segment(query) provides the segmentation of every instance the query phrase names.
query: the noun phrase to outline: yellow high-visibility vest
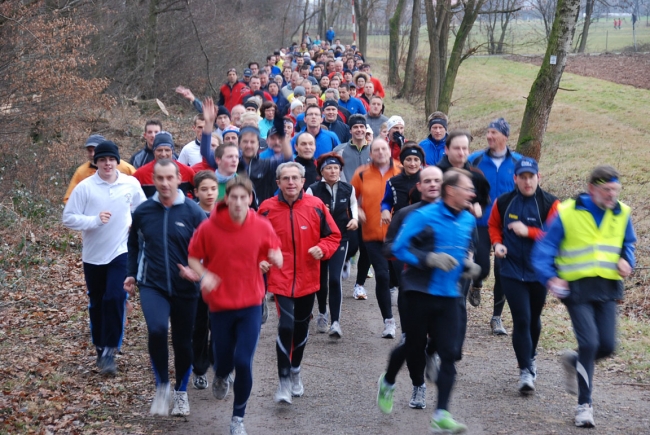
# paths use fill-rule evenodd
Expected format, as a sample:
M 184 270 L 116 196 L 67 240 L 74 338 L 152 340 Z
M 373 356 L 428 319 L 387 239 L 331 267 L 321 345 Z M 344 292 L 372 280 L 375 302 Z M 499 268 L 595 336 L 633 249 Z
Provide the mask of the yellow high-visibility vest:
M 565 236 L 560 245 L 559 255 L 555 259 L 559 277 L 568 281 L 574 281 L 589 277 L 600 277 L 612 280 L 622 280 L 617 269 L 617 264 L 621 254 L 627 225 L 631 211 L 630 207 L 620 202 L 621 211 L 617 216 L 610 209 L 606 210 L 600 227 L 598 227 L 591 213 L 585 210 L 577 210 L 574 198 L 565 201 L 558 206 L 558 215 L 563 225 Z

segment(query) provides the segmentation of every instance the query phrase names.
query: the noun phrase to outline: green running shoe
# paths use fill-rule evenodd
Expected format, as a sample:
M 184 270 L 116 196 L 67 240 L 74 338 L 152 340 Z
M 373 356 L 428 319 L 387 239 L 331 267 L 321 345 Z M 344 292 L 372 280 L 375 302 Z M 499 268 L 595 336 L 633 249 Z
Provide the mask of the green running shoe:
M 378 381 L 378 385 L 377 404 L 382 413 L 389 414 L 392 412 L 393 406 L 393 394 L 396 386 L 387 384 L 385 380 L 385 373 L 380 376 Z
M 434 415 L 431 420 L 430 426 L 432 433 L 445 434 L 457 434 L 465 432 L 468 428 L 463 424 L 459 423 L 455 421 L 449 412 L 445 410 L 441 410 L 442 417 L 436 419 Z

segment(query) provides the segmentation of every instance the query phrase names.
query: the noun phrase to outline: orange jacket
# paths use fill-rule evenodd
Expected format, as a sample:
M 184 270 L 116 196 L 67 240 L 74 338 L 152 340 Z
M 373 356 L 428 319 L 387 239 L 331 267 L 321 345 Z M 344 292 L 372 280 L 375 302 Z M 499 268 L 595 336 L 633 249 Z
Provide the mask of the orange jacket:
M 364 241 L 378 241 L 383 242 L 389 225 L 383 225 L 381 219 L 381 202 L 384 196 L 387 181 L 391 178 L 401 173 L 402 167 L 398 160 L 392 160 L 390 168 L 382 175 L 380 171 L 374 166 L 370 164 L 359 167 L 355 172 L 351 182 L 354 187 L 357 198 L 359 201 L 359 205 L 366 215 L 366 220 L 362 225 L 362 236 Z
M 66 204 L 74 188 L 83 180 L 95 174 L 97 170 L 97 168 L 89 162 L 87 162 L 78 167 L 71 179 L 70 183 L 63 199 L 64 204 Z M 136 172 L 136 168 L 131 165 L 125 160 L 121 159 L 119 164 L 117 166 L 118 171 L 124 174 L 132 175 Z

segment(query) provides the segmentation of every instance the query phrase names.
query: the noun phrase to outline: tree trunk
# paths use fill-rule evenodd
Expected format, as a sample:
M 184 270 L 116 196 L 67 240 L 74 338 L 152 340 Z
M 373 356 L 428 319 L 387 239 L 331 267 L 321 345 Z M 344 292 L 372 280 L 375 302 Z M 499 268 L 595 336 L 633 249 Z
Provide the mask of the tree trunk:
M 389 22 L 389 66 L 388 79 L 387 83 L 390 85 L 396 85 L 400 82 L 399 73 L 399 57 L 398 53 L 399 45 L 399 33 L 401 18 L 405 0 L 398 0 L 395 11 Z
M 430 53 L 428 62 L 427 81 L 425 101 L 425 115 L 437 110 L 442 82 L 442 72 L 446 63 L 446 44 L 448 39 L 450 7 L 448 3 L 449 0 L 440 1 L 434 6 L 432 1 L 425 0 L 425 8 L 427 24 L 427 31 L 430 48 Z
M 306 32 L 307 20 L 308 11 L 309 5 L 309 1 L 305 0 L 305 4 L 303 12 L 303 14 L 302 31 L 299 43 L 299 46 L 304 41 Z
M 283 47 L 285 46 L 286 26 L 287 21 L 289 13 L 291 9 L 291 6 L 293 2 L 292 0 L 289 0 L 288 4 L 287 2 L 287 7 L 284 14 L 282 22 L 282 29 L 281 34 L 282 32 L 282 38 L 280 46 Z
M 541 153 L 541 148 L 553 102 L 558 89 L 572 43 L 577 21 L 580 5 L 580 0 L 558 0 L 555 16 L 549 37 L 546 53 L 537 77 L 531 88 L 522 121 L 521 129 L 517 144 L 517 151 L 525 155 L 539 160 Z M 556 64 L 551 65 L 551 56 L 556 56 Z
M 509 23 L 511 17 L 511 13 L 502 13 L 501 18 L 501 34 L 496 49 L 496 54 L 503 54 L 503 47 L 506 34 Z M 508 7 L 510 7 L 508 2 Z
M 317 34 L 322 36 L 324 40 L 325 38 L 327 16 L 327 0 L 319 0 L 318 8 L 320 11 L 318 18 Z
M 451 100 L 458 71 L 462 62 L 465 58 L 463 54 L 464 47 L 467 40 L 480 11 L 486 0 L 469 0 L 466 4 L 463 18 L 457 32 L 441 90 L 437 110 L 441 111 L 448 114 L 451 104 Z
M 378 0 L 355 0 L 354 4 L 356 19 L 358 26 L 357 38 L 358 38 L 357 46 L 359 51 L 366 55 L 367 55 L 367 46 L 368 24 L 370 15 L 377 1 Z
M 580 41 L 580 44 L 578 48 L 578 53 L 584 53 L 586 48 L 588 35 L 594 6 L 594 0 L 586 0 L 585 13 L 583 28 Z
M 409 46 L 405 70 L 403 87 L 397 97 L 408 96 L 412 94 L 415 82 L 415 66 L 417 55 L 420 25 L 421 5 L 421 0 L 414 0 L 413 2 L 411 27 L 409 41 Z
M 143 77 L 145 77 L 144 83 L 150 83 L 151 87 L 155 82 L 155 71 L 157 56 L 157 34 L 158 12 L 158 8 L 160 0 L 150 0 L 149 4 L 147 20 L 147 24 L 145 32 L 145 49 L 144 70 Z

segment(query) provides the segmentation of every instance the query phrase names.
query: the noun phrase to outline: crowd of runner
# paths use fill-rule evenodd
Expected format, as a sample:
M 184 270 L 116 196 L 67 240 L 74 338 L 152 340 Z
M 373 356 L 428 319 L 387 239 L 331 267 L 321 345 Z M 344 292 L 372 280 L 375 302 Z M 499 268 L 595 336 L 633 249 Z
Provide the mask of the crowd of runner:
M 616 301 L 622 297 L 623 282 L 634 266 L 634 236 L 629 207 L 617 200 L 621 186 L 618 172 L 610 166 L 595 167 L 587 183 L 588 192 L 563 202 L 540 188 L 538 163 L 509 149 L 510 126 L 502 117 L 487 125 L 488 148 L 470 154 L 471 133 L 448 129 L 448 115 L 436 111 L 427 118 L 428 137 L 418 142 L 404 138 L 404 119 L 397 114 L 384 115 L 384 88 L 355 46 L 342 45 L 330 28 L 325 42 L 318 37 L 269 54 L 264 63 L 250 62 L 240 76 L 232 67 L 215 103 L 212 98 L 198 99 L 184 85 L 176 89 L 198 111 L 191 124 L 196 139 L 180 148 L 158 119 L 145 122 L 144 147 L 125 162 L 115 143 L 95 133 L 85 143 L 88 162 L 78 168 L 65 195 L 64 225 L 83 234 L 82 258 L 87 285 L 92 342 L 97 352 L 97 367 L 103 375 L 115 375 L 129 299 L 138 290 L 148 332 L 148 345 L 156 386 L 150 410 L 155 415 L 189 416 L 188 384 L 198 389 L 209 388 L 208 370 L 213 369 L 212 393 L 219 400 L 234 392 L 231 434 L 245 434 L 244 417 L 253 382 L 252 366 L 262 323 L 268 320 L 267 299 L 274 298 L 278 316 L 277 353 L 278 385 L 274 401 L 288 404 L 305 393 L 300 370 L 315 306 L 316 330 L 338 341 L 344 334 L 342 282 L 351 276 L 353 262 L 357 262 L 353 299 L 366 300 L 365 280 L 374 275 L 376 299 L 384 326 L 378 336 L 393 340 L 399 333 L 392 306 L 400 313 L 401 341 L 391 353 L 386 370 L 379 378 L 377 404 L 382 413 L 392 412 L 396 376 L 405 361 L 413 384 L 410 408 L 426 408 L 426 380 L 437 386 L 437 398 L 430 426 L 434 433 L 461 433 L 467 429 L 448 412 L 456 373 L 455 363 L 462 358 L 467 320 L 466 300 L 478 307 L 494 251 L 494 304 L 489 326 L 495 335 L 508 335 L 500 317 L 507 300 L 513 319 L 512 343 L 520 371 L 518 391 L 533 394 L 537 375 L 536 352 L 547 291 L 562 300 L 570 314 L 579 347 L 562 355 L 569 391 L 578 395 L 575 426 L 594 427 L 591 399 L 594 361 L 615 351 Z M 176 383 L 170 386 L 167 341 L 170 324 Z

